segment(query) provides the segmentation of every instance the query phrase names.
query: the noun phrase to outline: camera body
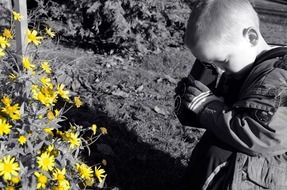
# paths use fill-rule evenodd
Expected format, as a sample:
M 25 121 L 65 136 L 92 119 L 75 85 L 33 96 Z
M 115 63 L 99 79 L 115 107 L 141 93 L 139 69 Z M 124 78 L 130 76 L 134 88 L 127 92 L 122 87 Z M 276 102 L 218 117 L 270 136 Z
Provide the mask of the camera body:
M 200 81 L 204 84 L 213 92 L 216 90 L 216 86 L 218 75 L 218 73 L 215 67 L 210 64 L 201 62 L 198 60 L 196 60 L 193 65 L 191 70 L 188 76 L 180 81 L 177 88 L 178 90 L 177 94 L 175 98 L 175 113 L 177 116 L 182 125 L 196 127 L 200 127 L 198 119 L 196 114 L 189 110 L 186 105 L 182 103 L 183 98 L 186 92 L 186 89 L 191 81 L 196 80 Z

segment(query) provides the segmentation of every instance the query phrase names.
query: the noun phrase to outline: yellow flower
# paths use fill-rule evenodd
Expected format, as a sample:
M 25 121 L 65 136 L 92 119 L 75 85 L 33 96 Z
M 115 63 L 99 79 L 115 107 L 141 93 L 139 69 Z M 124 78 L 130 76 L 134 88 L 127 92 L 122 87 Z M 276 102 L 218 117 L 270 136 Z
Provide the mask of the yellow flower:
M 0 175 L 3 176 L 4 180 L 11 180 L 12 176 L 18 176 L 19 174 L 18 172 L 20 168 L 19 169 L 19 164 L 18 162 L 14 162 L 15 160 L 15 158 L 10 156 L 11 155 L 6 155 L 8 156 L 4 156 L 2 160 L 0 162 Z
M 9 79 L 13 81 L 16 80 L 17 76 L 18 75 L 14 73 L 10 73 L 8 77 Z
M 1 100 L 4 105 L 6 106 L 10 106 L 12 102 L 13 101 L 9 98 L 11 97 L 5 96 L 1 99 Z
M 92 168 L 87 165 L 84 163 L 80 164 L 77 164 L 75 165 L 77 170 L 79 174 L 82 179 L 87 180 L 93 177 L 93 172 Z
M 46 72 L 48 74 L 50 74 L 52 70 L 48 62 L 46 61 L 42 63 L 41 66 L 42 70 Z
M 40 81 L 44 86 L 48 86 L 49 88 L 53 88 L 53 85 L 50 78 L 43 76 L 45 77 L 41 77 L 40 80 Z
M 56 151 L 54 144 L 50 144 L 50 146 L 49 144 L 46 150 L 46 152 L 50 154 L 51 156 L 51 154 L 55 149 Z
M 6 134 L 9 134 L 10 133 L 10 129 L 12 126 L 7 122 L 5 118 L 0 118 L 0 136 L 2 136 Z
M 55 36 L 55 32 L 53 32 L 51 28 L 45 28 L 45 30 L 48 36 L 51 36 L 49 37 L 54 38 Z
M 29 57 L 24 56 L 22 59 L 22 63 L 24 68 L 28 70 L 33 71 L 34 70 L 36 66 L 33 64 L 31 62 Z
M 32 30 L 32 31 L 28 29 L 26 33 L 27 37 L 27 42 L 29 43 L 31 42 L 37 46 L 42 42 L 40 41 L 44 38 L 43 37 L 39 36 L 37 36 L 38 32 L 36 30 Z
M 43 130 L 48 134 L 53 136 L 54 135 L 53 132 L 53 128 L 44 128 Z
M 80 146 L 81 142 L 82 141 L 78 138 L 78 134 L 70 132 L 65 132 L 64 136 L 63 137 L 64 139 L 70 143 L 70 148 L 72 149 Z
M 3 49 L 7 48 L 5 47 L 10 47 L 10 45 L 6 38 L 2 36 L 0 36 L 0 47 Z
M 15 11 L 12 12 L 14 20 L 19 21 L 21 21 L 23 17 L 21 14 Z
M 2 35 L 6 38 L 9 39 L 13 39 L 13 35 L 11 30 L 6 28 L 5 28 Z
M 61 170 L 57 168 L 53 171 L 53 180 L 60 182 L 59 183 L 64 181 L 65 179 L 66 169 L 64 168 Z
M 95 135 L 97 130 L 97 125 L 95 124 L 94 123 L 91 127 L 92 132 L 93 130 L 93 135 Z
M 62 131 L 58 130 L 56 130 L 56 134 L 59 136 L 63 137 L 64 139 L 65 140 L 66 140 L 65 137 L 66 138 L 64 133 Z
M 65 180 L 64 180 L 60 182 L 59 181 L 58 186 L 53 187 L 53 190 L 69 190 L 71 188 L 70 185 L 69 181 Z
M 48 182 L 48 178 L 43 174 L 38 172 L 34 172 L 34 174 L 37 178 L 37 183 L 38 181 L 37 185 L 37 189 L 44 188 L 46 188 L 47 182 Z
M 34 99 L 39 101 L 47 107 L 53 106 L 57 101 L 57 94 L 53 89 L 48 86 L 43 86 L 42 88 L 41 86 L 40 92 L 36 92 L 35 90 L 35 94 L 34 92 L 33 97 Z
M 106 178 L 107 174 L 104 175 L 105 171 L 103 168 L 102 170 L 100 166 L 98 169 L 96 165 L 95 168 L 95 174 L 98 179 L 99 182 L 102 183 L 102 181 Z
M 64 90 L 65 86 L 64 84 L 58 84 L 57 89 L 58 94 L 64 99 L 67 100 L 69 100 L 69 91 L 68 90 Z
M 34 94 L 38 93 L 40 90 L 38 85 L 34 84 L 31 86 L 31 92 Z
M 104 135 L 108 134 L 107 129 L 105 127 L 101 127 L 100 130 L 102 134 L 103 135 Z
M 94 182 L 95 182 L 94 178 L 90 178 L 85 180 L 85 184 L 88 186 L 93 186 Z
M 15 190 L 15 188 L 14 187 L 9 185 L 9 186 L 6 187 L 5 190 Z
M 55 110 L 53 114 L 53 111 L 49 110 L 47 113 L 47 118 L 51 121 L 58 117 L 60 115 L 60 111 L 56 109 Z
M 19 144 L 23 145 L 24 144 L 27 142 L 27 138 L 23 135 L 21 135 L 18 139 Z
M 80 98 L 79 96 L 75 97 L 74 98 L 74 103 L 77 108 L 81 107 L 83 104 L 83 103 Z
M 47 118 L 51 121 L 55 119 L 55 115 L 54 115 L 53 111 L 49 110 L 47 113 Z
M 13 184 L 18 184 L 21 180 L 20 176 L 12 176 L 11 181 Z
M 0 49 L 0 58 L 5 56 L 5 53 L 3 49 L 1 47 Z
M 39 168 L 45 171 L 52 171 L 54 166 L 55 166 L 55 160 L 54 156 L 49 154 L 50 153 L 45 152 L 41 154 L 42 155 L 37 157 L 37 161 Z
M 20 113 L 20 108 L 18 104 L 14 104 L 16 105 L 4 105 L 6 106 L 2 108 L 2 112 L 7 114 L 12 120 L 19 120 L 21 118 Z

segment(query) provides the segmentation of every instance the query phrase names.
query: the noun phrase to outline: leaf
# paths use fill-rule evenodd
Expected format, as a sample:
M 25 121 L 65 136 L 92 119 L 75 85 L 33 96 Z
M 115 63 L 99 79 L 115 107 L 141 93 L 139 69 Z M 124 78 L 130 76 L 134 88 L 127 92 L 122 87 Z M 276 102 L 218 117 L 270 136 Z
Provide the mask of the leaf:
M 80 82 L 76 79 L 74 79 L 74 81 L 72 83 L 72 87 L 73 91 L 77 92 L 81 86 Z
M 117 89 L 117 90 L 112 92 L 112 95 L 118 96 L 124 98 L 128 98 L 129 96 L 129 94 L 119 89 Z
M 40 149 L 41 149 L 42 145 L 43 147 L 44 141 L 43 141 L 41 142 L 35 146 L 34 150 L 37 151 Z
M 32 144 L 30 140 L 28 138 L 26 142 L 26 143 L 30 151 L 30 153 L 34 154 L 34 149 Z
M 177 80 L 173 78 L 169 75 L 165 75 L 165 79 L 166 79 L 171 83 L 176 84 L 177 82 Z
M 106 176 L 105 176 L 102 181 L 102 182 L 97 184 L 97 187 L 102 189 L 104 186 L 106 178 Z
M 143 84 L 142 86 L 141 84 L 136 90 L 136 92 L 141 92 L 144 88 Z
M 168 115 L 168 112 L 161 108 L 157 106 L 155 106 L 154 109 L 155 112 L 161 114 L 165 116 Z
M 87 13 L 90 13 L 88 14 L 96 12 L 102 4 L 100 2 L 96 2 L 92 4 L 93 5 L 89 7 L 91 8 L 87 9 Z
M 20 113 L 23 117 L 24 114 L 24 111 L 25 103 L 23 102 L 20 108 Z

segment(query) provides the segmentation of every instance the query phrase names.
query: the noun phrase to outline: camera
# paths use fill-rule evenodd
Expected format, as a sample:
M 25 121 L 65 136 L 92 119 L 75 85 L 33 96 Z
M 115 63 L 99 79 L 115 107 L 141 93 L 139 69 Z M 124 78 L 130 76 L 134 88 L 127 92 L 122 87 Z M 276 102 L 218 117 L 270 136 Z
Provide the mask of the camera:
M 181 104 L 184 96 L 186 92 L 186 89 L 190 83 L 194 80 L 197 80 L 205 84 L 213 93 L 216 89 L 216 85 L 218 77 L 218 73 L 215 67 L 211 64 L 203 62 L 196 60 L 194 63 L 188 76 L 182 79 L 178 84 L 177 89 L 176 87 L 175 106 L 174 111 L 182 125 L 196 127 L 200 127 L 197 115 L 187 108 L 185 104 Z

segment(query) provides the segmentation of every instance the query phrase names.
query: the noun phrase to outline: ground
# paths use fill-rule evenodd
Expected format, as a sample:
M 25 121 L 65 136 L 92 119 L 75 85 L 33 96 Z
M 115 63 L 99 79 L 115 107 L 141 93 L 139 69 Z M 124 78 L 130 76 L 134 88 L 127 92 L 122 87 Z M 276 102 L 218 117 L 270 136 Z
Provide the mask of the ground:
M 68 113 L 69 117 L 76 122 L 85 126 L 95 123 L 100 127 L 106 127 L 109 135 L 103 136 L 92 148 L 89 157 L 87 152 L 85 157 L 92 164 L 106 158 L 107 164 L 106 169 L 108 173 L 107 186 L 112 189 L 135 190 L 176 189 L 180 184 L 180 179 L 186 168 L 188 159 L 194 147 L 202 135 L 203 130 L 182 126 L 178 121 L 173 113 L 173 103 L 174 89 L 180 78 L 187 75 L 194 61 L 193 55 L 184 47 L 176 48 L 168 48 L 162 52 L 139 57 L 135 56 L 128 56 L 124 58 L 113 55 L 98 55 L 92 52 L 60 46 L 52 49 L 43 50 L 42 57 L 53 58 L 58 79 L 70 86 L 73 91 L 81 96 L 86 102 L 85 106 L 79 110 L 73 110 Z M 287 25 L 286 20 L 275 16 L 261 15 L 263 21 L 262 30 L 264 35 L 268 42 L 273 43 L 287 44 L 286 35 Z

